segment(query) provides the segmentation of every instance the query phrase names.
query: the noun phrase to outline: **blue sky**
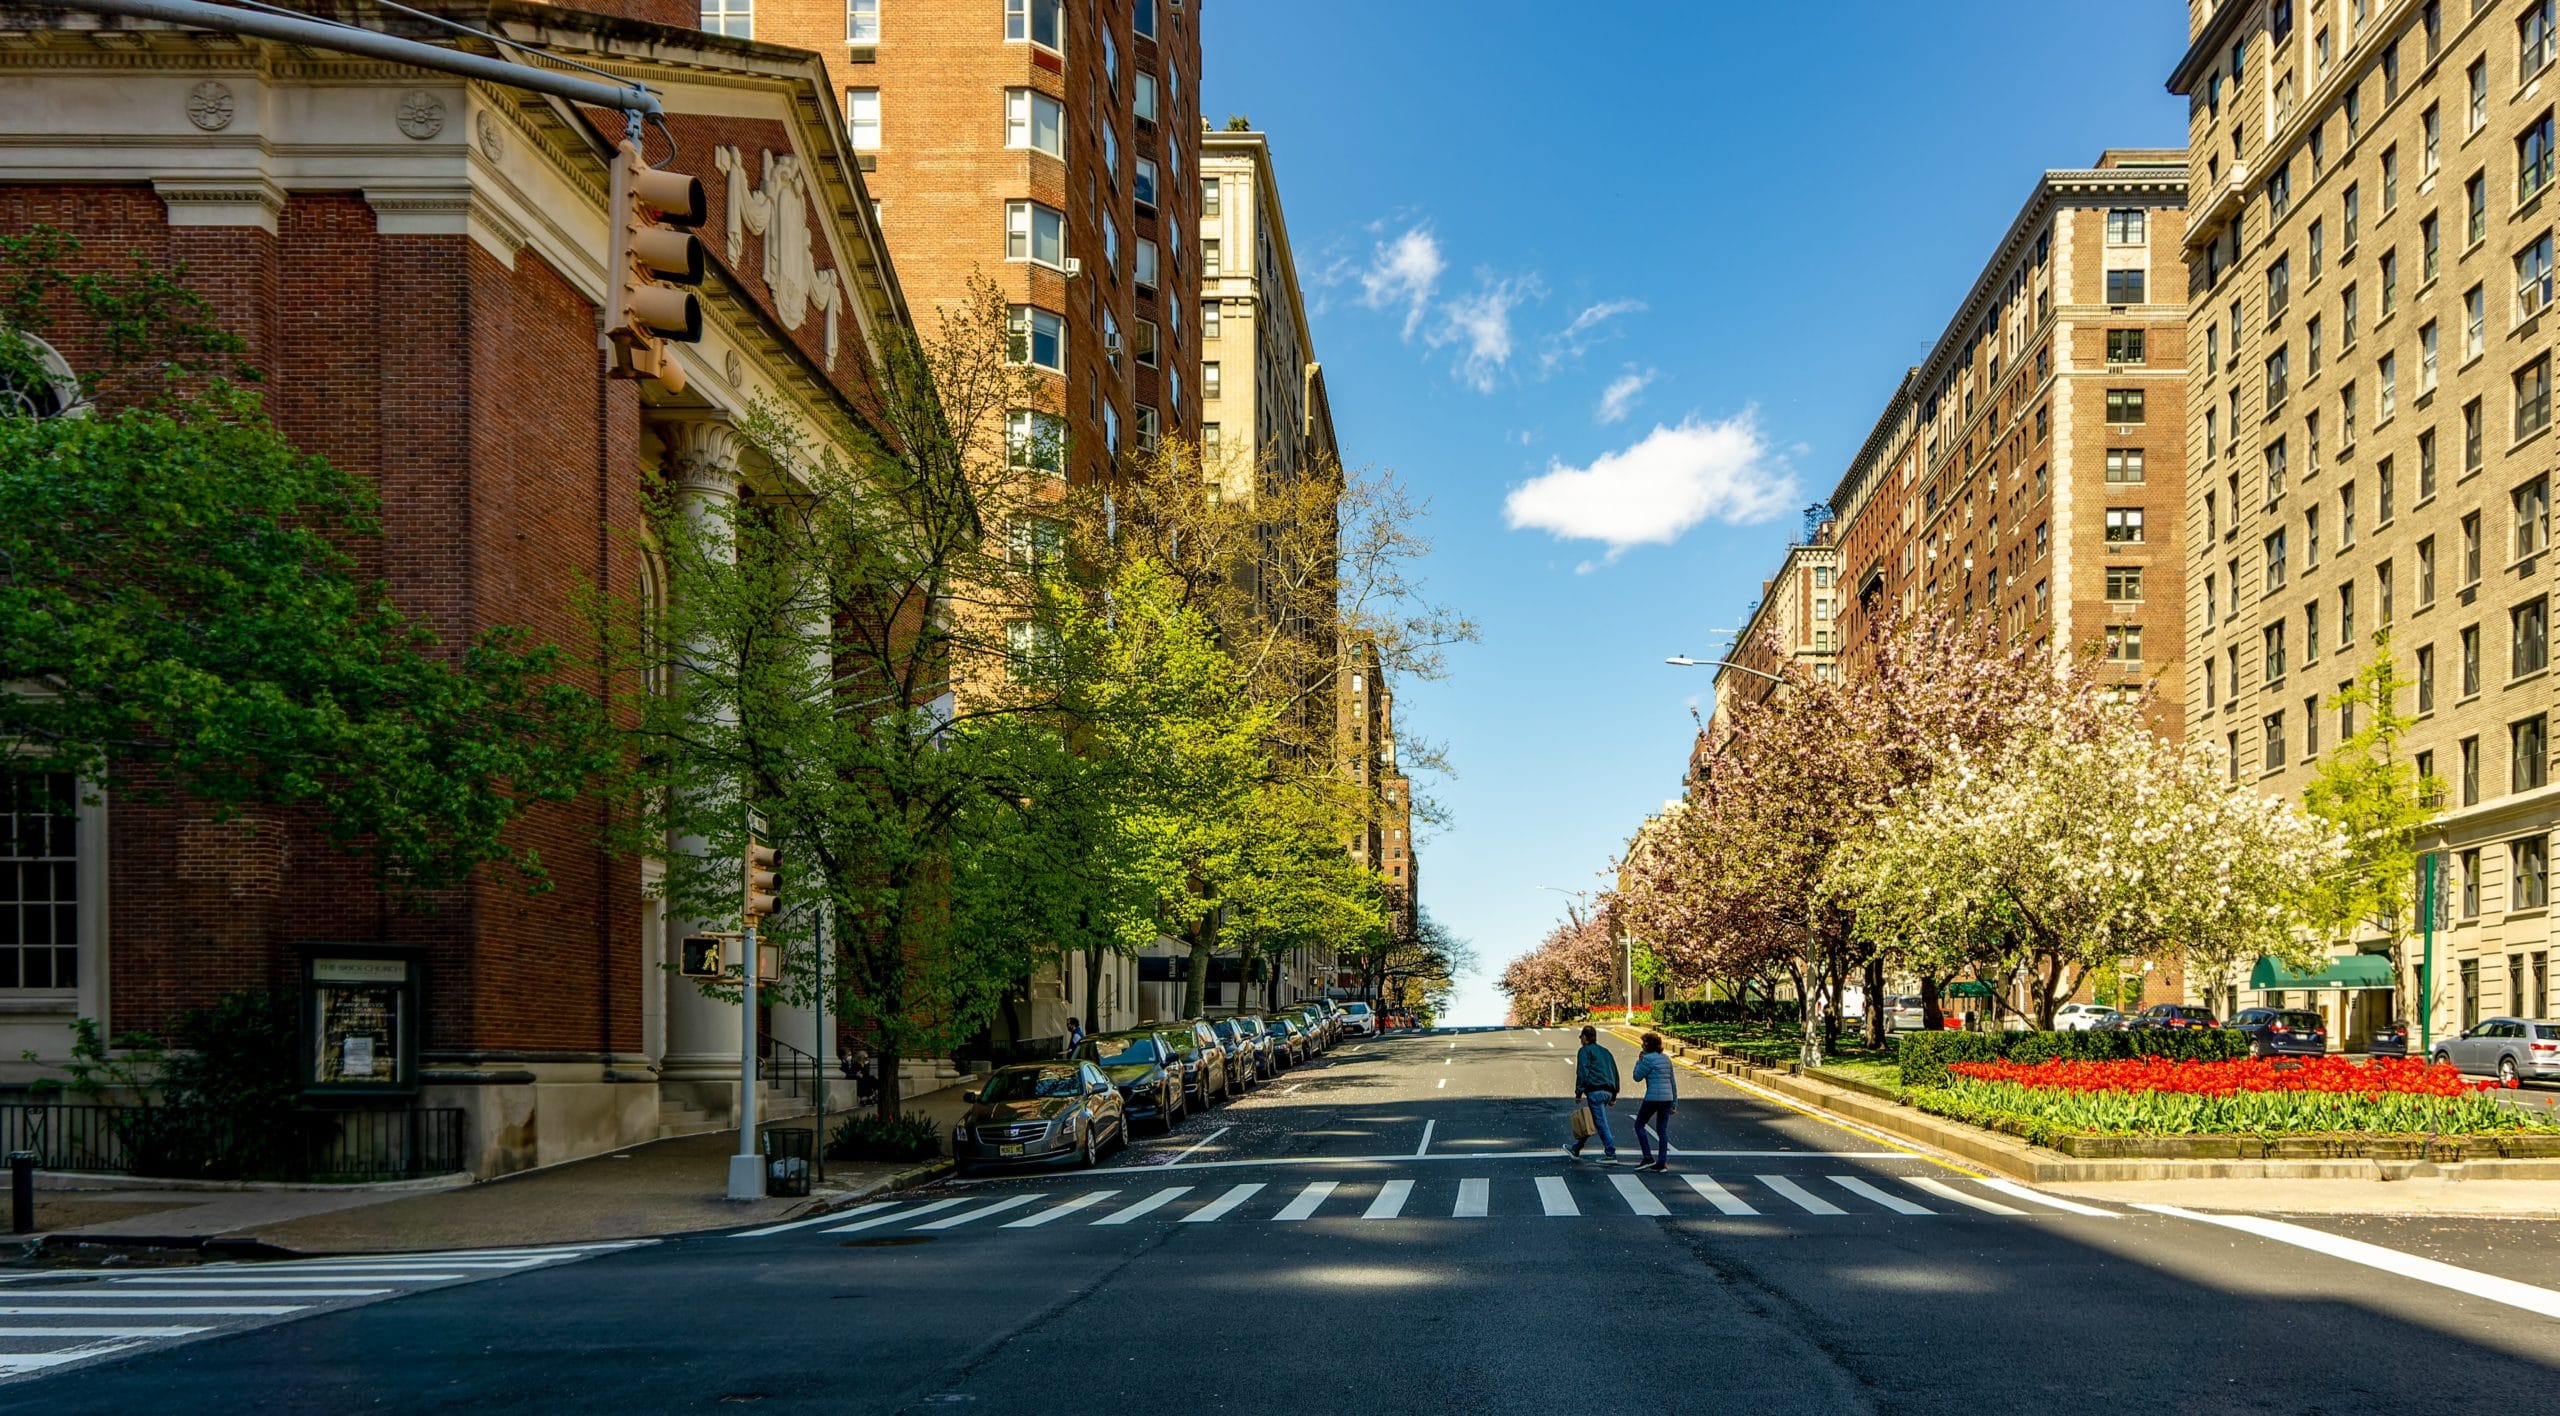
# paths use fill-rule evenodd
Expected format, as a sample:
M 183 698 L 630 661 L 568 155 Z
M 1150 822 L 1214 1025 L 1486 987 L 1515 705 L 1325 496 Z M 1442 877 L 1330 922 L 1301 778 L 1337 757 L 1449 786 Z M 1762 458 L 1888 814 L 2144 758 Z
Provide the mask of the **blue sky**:
M 1477 948 L 1485 975 L 1461 988 L 1458 1021 L 1500 1021 L 1493 976 L 1559 918 L 1564 899 L 1536 887 L 1592 888 L 1634 826 L 1675 793 L 1708 673 L 1663 665 L 1666 654 L 1714 652 L 1715 629 L 1740 624 L 1806 504 L 1827 496 L 1903 369 L 1923 356 L 2042 169 L 2089 165 L 2104 147 L 2182 145 L 2185 109 L 2161 85 L 2185 43 L 2179 7 L 2031 0 L 1811 5 L 1708 3 L 1564 7 L 1499 0 L 1217 0 L 1205 5 L 1205 113 L 1244 113 L 1270 137 L 1346 461 L 1394 468 L 1433 504 L 1432 588 L 1482 622 L 1483 642 L 1455 652 L 1445 682 L 1398 685 L 1398 726 L 1446 744 L 1456 775 L 1427 785 L 1452 818 L 1421 843 L 1423 903 Z

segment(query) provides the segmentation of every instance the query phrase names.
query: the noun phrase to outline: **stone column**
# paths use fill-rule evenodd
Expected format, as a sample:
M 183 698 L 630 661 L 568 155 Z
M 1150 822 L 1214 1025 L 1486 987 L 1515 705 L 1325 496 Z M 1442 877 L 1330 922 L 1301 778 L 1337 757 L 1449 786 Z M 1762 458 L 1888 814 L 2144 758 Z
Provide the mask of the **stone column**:
M 686 1110 L 725 1124 L 735 1122 L 741 1029 L 738 1004 L 708 999 L 694 982 L 679 977 L 667 979 L 666 1047 L 661 1066 L 662 1108 L 676 1113 L 668 1120 L 691 1120 Z M 711 545 L 728 549 L 728 519 L 739 498 L 738 458 L 743 446 L 732 425 L 715 415 L 668 418 L 652 425 L 665 447 L 664 479 L 675 489 L 678 513 Z M 670 909 L 663 932 L 669 963 L 680 939 L 690 934 L 735 930 L 736 920 L 691 920 Z M 669 857 L 704 854 L 711 846 L 700 837 L 685 836 L 667 842 Z M 679 574 L 671 571 L 667 594 L 676 601 L 691 592 Z

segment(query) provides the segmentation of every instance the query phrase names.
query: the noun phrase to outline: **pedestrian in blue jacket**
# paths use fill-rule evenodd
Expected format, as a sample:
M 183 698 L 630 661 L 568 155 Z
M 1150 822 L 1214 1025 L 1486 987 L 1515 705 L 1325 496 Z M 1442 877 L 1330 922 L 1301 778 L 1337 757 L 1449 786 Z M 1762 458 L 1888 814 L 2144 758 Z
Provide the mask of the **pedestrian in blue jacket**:
M 1640 1055 L 1631 1076 L 1645 1087 L 1636 1122 L 1636 1133 L 1642 1156 L 1638 1166 L 1658 1172 L 1667 1171 L 1668 1154 L 1667 1123 L 1676 1110 L 1676 1084 L 1674 1070 L 1657 1034 L 1648 1032 L 1642 1036 Z
M 1581 1045 L 1576 1054 L 1575 1092 L 1578 1100 L 1589 1108 L 1596 1134 L 1604 1146 L 1604 1162 L 1616 1163 L 1617 1154 L 1608 1119 L 1607 1108 L 1620 1089 L 1619 1072 L 1613 1054 L 1597 1043 L 1596 1028 L 1586 1026 L 1581 1029 Z M 1577 1139 L 1565 1148 L 1575 1160 L 1581 1159 L 1583 1142 Z

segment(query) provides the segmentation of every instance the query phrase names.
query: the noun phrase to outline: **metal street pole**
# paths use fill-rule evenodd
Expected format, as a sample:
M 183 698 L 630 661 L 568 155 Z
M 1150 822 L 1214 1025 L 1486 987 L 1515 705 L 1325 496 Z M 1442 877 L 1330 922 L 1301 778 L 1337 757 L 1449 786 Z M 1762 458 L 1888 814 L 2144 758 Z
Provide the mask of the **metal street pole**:
M 828 931 L 831 910 L 823 905 L 816 914 L 813 968 L 814 984 L 813 1000 L 814 1032 L 812 1053 L 814 1081 L 813 1155 L 814 1179 L 824 1181 L 823 1156 L 826 1140 L 824 1128 L 827 1114 L 828 1068 L 833 1062 L 835 1051 L 829 1045 L 829 996 L 827 991 Z
M 749 915 L 744 920 L 742 959 L 741 1070 L 739 1152 L 731 1157 L 727 1196 L 734 1201 L 763 1198 L 762 1161 L 756 1150 L 758 1112 L 756 1051 L 758 991 L 757 986 L 758 934 L 756 917 Z
M 2423 953 L 2418 973 L 2419 989 L 2418 1011 L 2421 1033 L 2421 1056 L 2431 1055 L 2432 1033 L 2432 966 L 2435 947 L 2438 852 L 2430 852 L 2422 856 L 2421 887 L 2421 904 L 2423 923 Z

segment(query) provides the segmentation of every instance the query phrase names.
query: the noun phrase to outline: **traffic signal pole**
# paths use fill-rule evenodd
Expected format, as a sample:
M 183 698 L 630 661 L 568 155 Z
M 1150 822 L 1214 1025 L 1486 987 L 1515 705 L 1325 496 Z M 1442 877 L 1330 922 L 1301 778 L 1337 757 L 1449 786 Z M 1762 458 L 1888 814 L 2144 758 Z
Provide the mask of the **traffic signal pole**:
M 727 1195 L 730 1200 L 759 1200 L 764 1194 L 762 1158 L 758 1150 L 757 993 L 758 930 L 756 916 L 747 915 L 744 922 L 742 955 L 741 1082 L 739 1109 L 739 1151 L 730 1158 Z

